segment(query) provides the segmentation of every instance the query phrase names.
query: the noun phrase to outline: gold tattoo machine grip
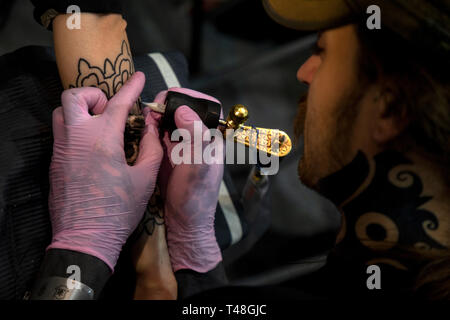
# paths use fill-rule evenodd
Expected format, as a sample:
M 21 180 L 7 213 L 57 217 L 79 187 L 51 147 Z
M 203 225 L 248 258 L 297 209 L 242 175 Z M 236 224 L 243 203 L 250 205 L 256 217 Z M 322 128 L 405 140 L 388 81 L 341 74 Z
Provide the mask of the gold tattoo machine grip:
M 292 143 L 290 137 L 284 132 L 280 130 L 248 126 L 243 125 L 249 119 L 249 113 L 247 108 L 240 104 L 234 105 L 231 109 L 226 120 L 219 119 L 220 105 L 207 100 L 195 98 L 176 92 L 170 92 L 164 104 L 156 103 L 141 102 L 144 107 L 148 107 L 154 111 L 163 114 L 163 121 L 162 125 L 167 129 L 174 129 L 174 123 L 173 117 L 176 109 L 182 105 L 188 105 L 197 113 L 208 128 L 219 128 L 227 139 L 233 138 L 235 142 L 248 146 L 264 152 L 270 156 L 283 157 L 289 154 L 292 148 Z
M 246 126 L 243 124 L 249 119 L 249 113 L 247 108 L 241 104 L 237 104 L 232 107 L 226 120 L 219 120 L 219 124 L 223 127 L 225 127 L 222 131 L 226 138 L 232 138 L 228 135 L 231 134 L 235 142 L 242 144 L 248 147 L 254 147 L 260 151 L 262 151 L 271 156 L 283 157 L 289 154 L 292 148 L 292 143 L 290 137 L 283 131 L 275 129 L 261 128 L 260 127 Z
M 232 107 L 230 111 L 226 120 L 227 121 L 221 120 L 219 120 L 219 123 L 224 126 L 228 129 L 232 129 L 236 130 L 247 121 L 249 116 L 248 109 L 244 106 L 240 104 L 237 104 Z

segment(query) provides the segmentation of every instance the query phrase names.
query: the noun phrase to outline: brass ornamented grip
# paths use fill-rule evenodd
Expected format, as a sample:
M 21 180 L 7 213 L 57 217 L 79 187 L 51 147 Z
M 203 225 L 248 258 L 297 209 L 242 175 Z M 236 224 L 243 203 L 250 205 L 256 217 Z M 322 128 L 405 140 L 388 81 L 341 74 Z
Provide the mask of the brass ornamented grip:
M 229 113 L 226 121 L 226 125 L 228 129 L 232 129 L 236 130 L 242 125 L 246 122 L 249 116 L 248 110 L 245 106 L 238 104 L 232 107 Z
M 219 122 L 219 127 L 225 138 L 232 138 L 238 143 L 240 143 L 248 147 L 254 147 L 272 156 L 283 157 L 289 154 L 292 148 L 292 143 L 290 137 L 283 131 L 276 129 L 272 129 L 249 126 L 245 126 L 244 123 L 249 119 L 249 113 L 247 108 L 244 105 L 238 104 L 231 108 L 226 120 L 220 119 Z M 157 103 L 152 103 L 142 102 L 143 105 L 150 108 L 154 111 L 163 114 L 165 113 L 166 105 Z M 232 137 L 229 136 L 231 133 Z
M 276 129 L 271 129 L 255 127 L 246 126 L 242 126 L 234 133 L 234 140 L 239 143 L 243 144 L 248 147 L 253 147 L 268 154 L 272 156 L 283 157 L 289 154 L 292 148 L 292 143 L 290 137 L 283 131 Z
M 289 154 L 292 148 L 292 143 L 290 137 L 283 131 L 276 129 L 271 129 L 248 126 L 244 126 L 244 123 L 248 120 L 249 116 L 248 109 L 244 106 L 239 104 L 232 107 L 229 113 L 226 121 L 221 120 L 220 124 L 226 127 L 226 129 L 234 129 L 233 138 L 237 143 L 240 143 L 248 147 L 253 147 L 272 156 L 283 157 Z M 227 131 L 224 131 L 224 135 L 228 136 Z

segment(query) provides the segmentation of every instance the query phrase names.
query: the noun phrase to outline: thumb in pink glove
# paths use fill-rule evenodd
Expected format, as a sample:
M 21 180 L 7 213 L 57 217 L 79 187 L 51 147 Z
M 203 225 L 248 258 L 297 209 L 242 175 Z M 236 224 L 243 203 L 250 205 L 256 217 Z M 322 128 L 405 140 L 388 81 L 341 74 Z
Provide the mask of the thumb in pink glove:
M 158 171 L 163 154 L 158 135 L 157 123 L 150 115 L 146 116 L 146 126 L 140 145 L 140 152 L 135 165 L 131 168 L 126 162 L 124 150 L 124 131 L 128 113 L 142 91 L 145 79 L 141 72 L 136 72 L 109 102 L 100 89 L 87 87 L 67 90 L 62 93 L 62 106 L 54 110 L 53 117 L 53 130 L 54 138 L 53 155 L 50 168 L 50 185 L 49 206 L 53 235 L 52 241 L 48 249 L 67 249 L 92 255 L 102 260 L 113 270 L 123 245 L 142 217 L 148 201 L 154 189 Z M 91 116 L 90 111 L 98 116 Z
M 159 176 L 159 181 L 162 196 L 165 202 L 165 217 L 167 229 L 167 241 L 173 270 L 188 269 L 203 273 L 212 270 L 222 259 L 221 252 L 215 237 L 214 221 L 220 186 L 223 175 L 223 140 L 220 133 L 216 133 L 214 141 L 210 142 L 210 132 L 195 112 L 187 106 L 180 106 L 175 113 L 175 122 L 178 129 L 184 130 L 183 142 L 174 142 L 170 141 L 168 132 L 165 131 L 163 147 L 165 147 L 165 153 Z M 196 98 L 207 99 L 219 103 L 216 99 L 196 91 L 180 88 L 174 88 L 169 90 L 189 95 Z M 156 96 L 155 102 L 164 103 L 168 91 L 163 91 Z M 182 153 L 191 147 L 190 156 L 186 157 Z M 203 154 L 212 154 L 214 159 L 204 159 Z M 190 163 L 179 163 L 180 158 L 191 160 Z M 203 136 L 205 141 L 195 139 Z M 178 148 L 183 144 L 185 148 Z M 211 153 L 205 152 L 209 148 Z M 201 163 L 197 163 L 199 159 Z

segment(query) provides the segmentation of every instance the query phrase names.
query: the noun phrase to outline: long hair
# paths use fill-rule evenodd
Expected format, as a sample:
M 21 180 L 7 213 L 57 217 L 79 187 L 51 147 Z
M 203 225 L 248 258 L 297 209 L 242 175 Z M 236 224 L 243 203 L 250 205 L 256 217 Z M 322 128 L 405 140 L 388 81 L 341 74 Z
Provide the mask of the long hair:
M 431 54 L 413 43 L 407 41 L 386 30 L 369 30 L 361 25 L 358 29 L 358 34 L 360 41 L 360 76 L 369 78 L 370 82 L 376 82 L 385 86 L 393 98 L 388 105 L 388 113 L 400 117 L 407 117 L 409 124 L 400 138 L 395 141 L 397 148 L 401 146 L 405 152 L 409 148 L 414 148 L 422 150 L 423 154 L 433 159 L 442 169 L 445 175 L 447 183 L 450 187 L 450 68 L 449 57 Z
M 366 80 L 380 84 L 387 90 L 392 98 L 388 103 L 387 108 L 388 113 L 399 118 L 406 118 L 409 123 L 399 138 L 392 142 L 392 147 L 405 152 L 411 149 L 418 150 L 440 168 L 447 186 L 450 186 L 450 72 L 448 56 L 442 56 L 428 52 L 413 42 L 408 42 L 388 30 L 369 30 L 361 24 L 358 28 L 358 35 L 360 42 L 360 77 Z M 419 253 L 406 249 L 402 252 L 410 257 L 423 262 L 414 285 L 414 289 L 418 296 L 435 300 L 450 300 L 450 249 L 437 252 Z M 448 212 L 448 219 L 450 219 L 450 212 Z

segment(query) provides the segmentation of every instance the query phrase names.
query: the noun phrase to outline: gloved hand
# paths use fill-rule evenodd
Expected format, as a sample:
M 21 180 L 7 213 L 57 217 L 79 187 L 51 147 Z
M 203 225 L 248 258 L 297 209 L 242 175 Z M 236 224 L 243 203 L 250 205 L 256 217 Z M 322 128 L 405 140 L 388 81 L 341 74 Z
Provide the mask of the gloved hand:
M 161 190 L 161 195 L 165 203 L 164 210 L 167 232 L 167 240 L 172 266 L 174 272 L 181 269 L 190 269 L 202 273 L 212 270 L 222 259 L 221 252 L 215 237 L 214 221 L 220 186 L 223 175 L 223 140 L 220 134 L 211 143 L 194 140 L 194 134 L 201 136 L 205 134 L 205 140 L 209 141 L 209 131 L 194 111 L 187 106 L 180 106 L 175 113 L 175 122 L 178 128 L 186 130 L 190 137 L 183 136 L 183 142 L 171 142 L 167 131 L 163 138 L 164 156 L 159 175 L 159 183 Z M 196 158 L 203 163 L 197 164 L 177 164 L 177 156 L 185 152 L 179 152 L 181 144 L 191 150 L 191 157 L 186 157 L 192 160 Z M 220 102 L 214 98 L 192 90 L 180 88 L 174 88 L 170 91 L 175 91 L 195 97 Z M 217 163 L 208 165 L 202 157 L 206 147 L 210 151 Z M 164 103 L 168 91 L 164 91 L 159 93 L 155 99 L 156 103 Z
M 50 185 L 49 206 L 53 235 L 52 241 L 48 249 L 66 249 L 90 254 L 102 260 L 113 270 L 123 245 L 142 217 L 148 201 L 154 189 L 163 153 L 157 130 L 157 122 L 150 116 L 146 116 L 146 125 L 140 145 L 139 155 L 133 168 L 127 165 L 124 150 L 124 131 L 128 113 L 143 89 L 145 78 L 141 72 L 136 72 L 124 85 L 116 95 L 109 101 L 100 89 L 87 87 L 67 90 L 62 93 L 62 106 L 54 110 L 53 117 L 53 130 L 54 138 L 53 155 L 50 168 Z M 90 116 L 88 110 L 99 116 Z

